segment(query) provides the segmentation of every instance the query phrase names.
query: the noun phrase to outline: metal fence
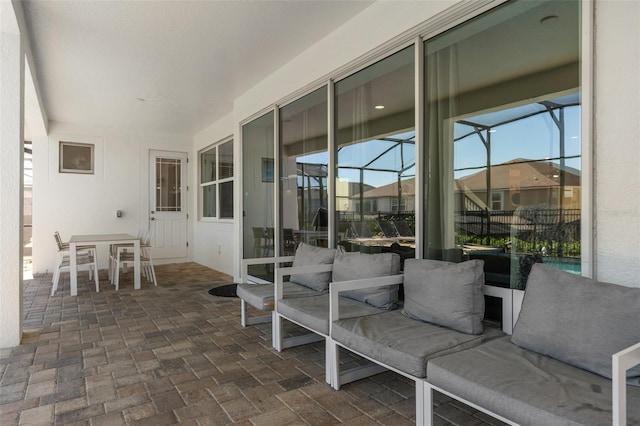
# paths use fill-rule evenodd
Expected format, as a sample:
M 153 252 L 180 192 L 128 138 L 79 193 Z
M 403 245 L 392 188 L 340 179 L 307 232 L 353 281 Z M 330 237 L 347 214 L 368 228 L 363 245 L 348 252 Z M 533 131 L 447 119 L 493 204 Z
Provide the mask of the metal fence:
M 580 249 L 580 227 L 581 209 L 569 209 L 547 208 L 539 206 L 530 206 L 511 211 L 460 211 L 455 213 L 455 223 L 460 243 L 474 243 L 490 245 L 509 245 L 516 244 L 519 252 L 541 252 L 551 255 L 579 255 Z

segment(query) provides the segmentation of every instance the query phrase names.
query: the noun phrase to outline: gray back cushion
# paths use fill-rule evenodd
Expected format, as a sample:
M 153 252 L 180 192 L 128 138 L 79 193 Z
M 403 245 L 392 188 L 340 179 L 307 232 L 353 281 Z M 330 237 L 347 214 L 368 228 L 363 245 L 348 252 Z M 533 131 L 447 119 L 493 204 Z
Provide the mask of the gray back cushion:
M 640 342 L 640 288 L 632 288 L 606 283 L 567 273 L 555 268 L 542 264 L 535 264 L 528 278 L 525 294 L 519 318 L 513 330 L 512 341 L 516 345 L 590 371 L 608 378 L 612 378 L 612 354 Z M 640 367 L 636 367 L 628 372 L 629 377 L 640 377 Z
M 480 334 L 484 331 L 482 323 L 485 306 L 483 287 L 484 281 L 483 260 L 472 260 L 460 263 L 454 263 L 443 261 L 424 259 L 406 259 L 404 270 L 404 287 L 405 297 L 403 313 L 411 318 L 450 328 L 467 334 Z
M 327 248 L 313 246 L 301 242 L 295 253 L 293 263 L 293 267 L 327 264 L 332 264 L 335 256 L 336 250 Z M 320 292 L 328 291 L 329 283 L 331 280 L 331 272 L 322 272 L 320 273 L 294 274 L 290 276 L 289 281 L 295 283 L 302 285 Z
M 384 253 L 368 254 L 357 252 L 347 252 L 339 251 L 335 257 L 333 268 L 333 275 L 332 280 L 336 282 L 395 275 L 399 274 L 400 268 L 400 256 L 395 253 Z M 346 297 L 363 302 L 382 309 L 393 309 L 397 307 L 398 293 L 398 285 L 387 286 L 342 292 L 340 295 Z

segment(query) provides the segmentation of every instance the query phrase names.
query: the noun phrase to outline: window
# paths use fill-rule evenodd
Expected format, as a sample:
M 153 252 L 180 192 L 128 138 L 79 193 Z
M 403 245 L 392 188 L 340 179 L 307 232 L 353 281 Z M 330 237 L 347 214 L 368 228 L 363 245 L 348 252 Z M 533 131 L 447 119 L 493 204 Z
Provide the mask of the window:
M 406 197 L 400 198 L 400 203 L 397 197 L 394 197 L 390 199 L 391 211 L 393 213 L 398 213 L 407 211 L 407 199 Z
M 491 210 L 495 211 L 499 211 L 503 210 L 503 192 L 497 191 L 493 191 L 491 194 Z
M 373 200 L 364 200 L 364 212 L 370 214 L 376 214 L 378 211 L 377 204 L 377 200 L 375 199 L 371 199 Z
M 233 219 L 233 141 L 229 140 L 218 144 L 201 152 L 199 156 L 200 160 L 201 218 L 226 219 Z

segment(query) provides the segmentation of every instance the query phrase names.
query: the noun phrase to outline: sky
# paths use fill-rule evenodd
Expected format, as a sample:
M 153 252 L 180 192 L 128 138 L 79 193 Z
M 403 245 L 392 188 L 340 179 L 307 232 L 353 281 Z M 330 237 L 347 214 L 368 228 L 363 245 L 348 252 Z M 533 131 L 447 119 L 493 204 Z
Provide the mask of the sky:
M 560 131 L 549 113 L 543 113 L 513 122 L 493 127 L 490 134 L 483 132 L 484 136 L 490 138 L 491 154 L 491 165 L 497 165 L 519 158 L 534 160 L 552 160 L 560 156 Z M 454 142 L 454 160 L 455 178 L 460 178 L 481 171 L 486 165 L 486 148 L 478 134 L 472 134 Z M 569 157 L 564 164 L 577 170 L 581 170 L 580 106 L 565 107 L 565 157 Z M 338 155 L 339 164 L 343 166 L 361 166 L 368 163 L 394 143 L 381 140 L 373 140 L 367 142 L 342 147 Z M 410 144 L 404 144 L 402 154 L 399 149 L 392 149 L 383 157 L 371 164 L 372 168 L 399 170 L 402 164 L 409 168 L 402 173 L 401 178 L 406 179 L 415 176 L 415 167 L 408 167 L 415 162 L 415 146 Z M 398 173 L 366 172 L 364 183 L 378 187 L 397 181 Z M 328 164 L 328 152 L 322 152 L 298 157 L 297 162 L 320 164 Z M 340 169 L 339 178 L 357 183 L 360 179 L 358 170 Z M 472 127 L 457 122 L 454 126 L 454 133 L 456 138 L 472 132 Z M 491 118 L 488 113 L 477 117 L 464 118 L 468 122 L 487 123 Z M 398 138 L 407 139 L 409 134 L 403 132 Z

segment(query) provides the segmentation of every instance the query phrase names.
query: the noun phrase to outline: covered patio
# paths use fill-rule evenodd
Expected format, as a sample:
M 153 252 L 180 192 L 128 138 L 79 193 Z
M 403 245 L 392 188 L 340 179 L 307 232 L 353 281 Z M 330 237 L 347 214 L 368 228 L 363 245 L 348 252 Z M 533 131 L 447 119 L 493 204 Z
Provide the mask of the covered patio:
M 536 2 L 481 1 L 244 2 L 195 2 L 192 10 L 180 2 L 60 2 L 0 0 L 2 56 L 0 79 L 0 201 L 0 425 L 37 424 L 245 424 L 415 424 L 415 396 L 412 384 L 390 372 L 344 386 L 340 392 L 332 391 L 323 381 L 324 350 L 319 343 L 277 352 L 270 347 L 271 326 L 240 327 L 238 299 L 209 296 L 209 288 L 239 280 L 244 250 L 243 229 L 250 229 L 245 217 L 244 178 L 253 171 L 242 163 L 245 124 L 306 98 L 311 90 L 326 89 L 325 102 L 335 103 L 338 84 L 413 45 L 411 70 L 425 71 L 425 43 L 506 3 L 531 5 Z M 329 248 L 341 240 L 376 244 L 383 236 L 341 232 L 341 225 L 370 222 L 378 235 L 380 212 L 402 212 L 415 227 L 401 242 L 416 251 L 407 257 L 426 258 L 449 247 L 439 241 L 431 252 L 424 235 L 467 233 L 476 249 L 515 248 L 513 241 L 491 241 L 513 235 L 545 254 L 573 256 L 576 263 L 554 265 L 597 280 L 633 287 L 640 287 L 640 194 L 638 186 L 640 83 L 638 78 L 640 42 L 637 20 L 640 3 L 577 0 L 580 35 L 574 30 L 576 61 L 555 63 L 580 89 L 580 198 L 576 186 L 557 192 L 580 200 L 580 221 L 564 216 L 536 233 L 531 211 L 513 226 L 513 216 L 488 213 L 490 204 L 522 203 L 519 194 L 491 194 L 491 185 L 466 191 L 484 202 L 485 211 L 470 208 L 463 214 L 424 203 L 424 176 L 430 172 L 427 139 L 431 128 L 424 113 L 426 80 L 419 74 L 403 80 L 412 83 L 410 125 L 393 126 L 404 131 L 415 127 L 414 137 L 402 138 L 404 147 L 418 149 L 396 168 L 370 161 L 355 164 L 357 174 L 368 168 L 395 175 L 391 181 L 366 187 L 364 179 L 337 181 L 340 142 L 332 114 L 323 128 L 334 139 L 327 144 L 328 171 L 314 174 L 328 180 L 328 226 L 308 224 L 299 231 L 327 232 Z M 185 165 L 180 181 L 192 189 L 181 205 L 185 217 L 176 236 L 176 252 L 161 256 L 157 288 L 147 282 L 134 292 L 131 274 L 123 276 L 118 293 L 108 283 L 106 270 L 100 272 L 103 285 L 97 294 L 83 273 L 78 283 L 78 296 L 71 296 L 68 274 L 55 296 L 51 296 L 51 273 L 56 253 L 50 234 L 59 230 L 65 238 L 81 233 L 136 232 L 156 224 L 154 167 L 165 152 L 178 152 Z M 202 153 L 227 145 L 233 154 L 233 176 L 215 184 L 228 191 L 226 217 L 203 211 Z M 251 201 L 260 216 L 270 215 L 275 236 L 283 229 L 278 195 L 278 119 L 259 139 L 272 150 L 258 159 L 265 168 L 255 167 L 259 189 L 271 187 L 266 203 Z M 489 425 L 497 421 L 437 394 L 435 425 Z M 68 171 L 60 154 L 68 143 L 82 144 L 96 156 L 87 173 Z M 491 65 L 488 84 L 474 88 L 483 100 L 512 93 L 513 75 L 498 76 Z M 33 157 L 33 223 L 24 197 L 25 143 L 30 140 Z M 569 29 L 562 13 L 536 16 L 531 27 L 548 36 L 554 25 Z M 371 208 L 384 200 L 371 191 L 390 185 L 395 191 L 388 199 L 390 208 Z M 207 10 L 217 5 L 229 6 L 231 31 L 224 31 L 225 13 Z M 549 49 L 526 49 L 513 44 L 530 59 L 562 43 L 547 44 Z M 33 277 L 23 271 L 22 256 L 32 249 Z M 443 211 L 453 226 L 427 228 Z M 546 244 L 558 233 L 573 247 Z M 347 155 L 350 144 L 367 139 L 353 136 L 341 151 Z M 32 230 L 34 243 L 25 250 L 25 235 Z M 433 178 L 432 196 L 445 185 Z M 372 130 L 371 137 L 401 136 Z M 415 175 L 413 199 L 406 187 Z M 560 82 L 542 74 L 537 82 Z M 255 21 L 243 21 L 248 6 Z M 256 6 L 277 8 L 254 14 Z M 523 39 L 536 39 L 516 26 Z M 490 124 L 468 120 L 474 127 Z M 546 94 L 566 89 L 549 87 Z M 460 58 L 477 57 L 460 51 Z M 491 172 L 479 175 L 485 183 Z M 498 274 L 507 286 L 518 288 Z

